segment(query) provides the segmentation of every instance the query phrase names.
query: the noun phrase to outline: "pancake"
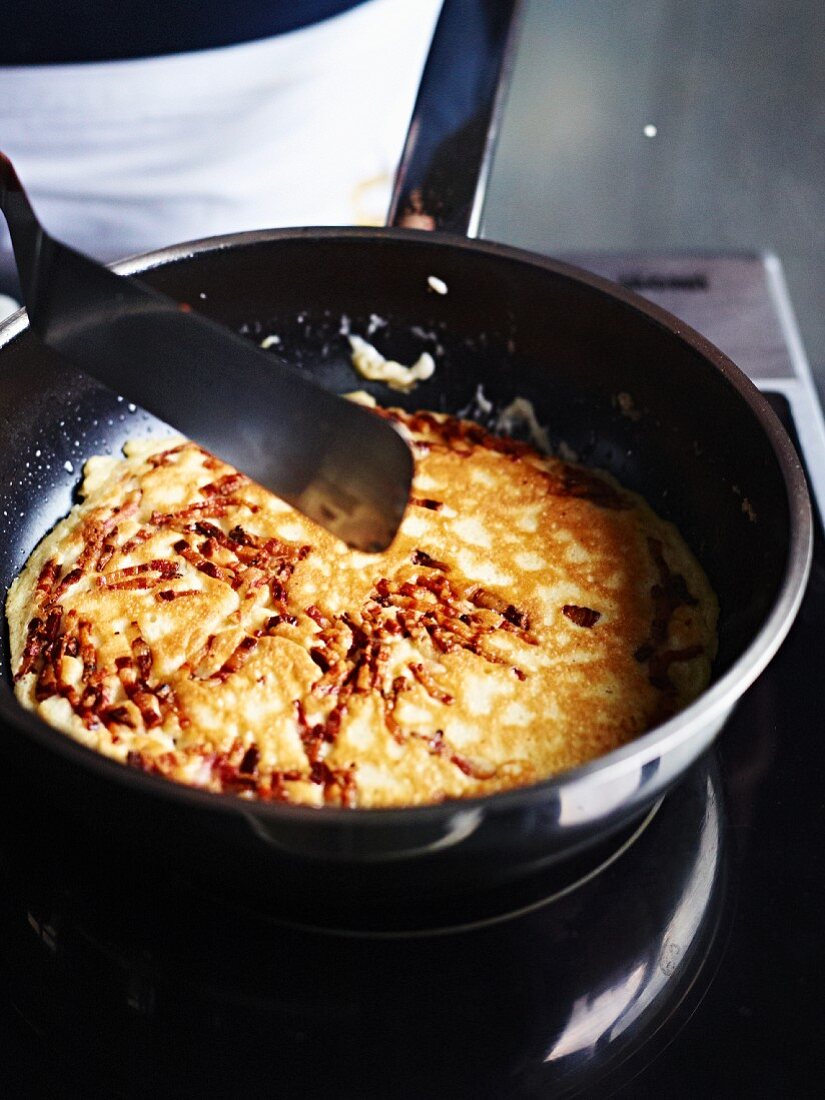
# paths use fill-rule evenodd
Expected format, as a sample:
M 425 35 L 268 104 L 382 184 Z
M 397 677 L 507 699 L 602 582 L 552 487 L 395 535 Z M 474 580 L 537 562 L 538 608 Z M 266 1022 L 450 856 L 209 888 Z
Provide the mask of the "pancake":
M 492 435 L 473 423 L 437 414 L 376 410 L 404 427 L 417 454 L 413 497 L 391 549 L 377 556 L 354 552 L 283 502 L 199 447 L 185 440 L 130 442 L 123 458 L 94 457 L 86 464 L 81 503 L 42 540 L 8 593 L 7 610 L 16 692 L 20 702 L 56 728 L 123 764 L 217 792 L 318 806 L 373 807 L 409 806 L 494 792 L 552 776 L 621 746 L 690 703 L 707 685 L 716 645 L 717 602 L 706 576 L 673 525 L 607 475 L 541 454 L 527 444 Z

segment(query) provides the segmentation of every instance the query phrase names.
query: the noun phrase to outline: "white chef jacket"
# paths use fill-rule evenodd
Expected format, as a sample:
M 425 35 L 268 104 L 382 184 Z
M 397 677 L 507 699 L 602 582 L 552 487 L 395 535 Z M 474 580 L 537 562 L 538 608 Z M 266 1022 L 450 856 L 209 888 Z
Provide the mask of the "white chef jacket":
M 388 203 L 392 176 L 402 145 L 439 6 L 439 0 L 372 0 L 315 25 L 267 39 L 196 52 L 98 63 L 0 67 L 0 148 L 11 157 L 43 223 L 57 238 L 104 261 L 203 236 L 272 226 L 381 223 Z M 0 291 L 12 260 L 4 225 L 0 246 Z

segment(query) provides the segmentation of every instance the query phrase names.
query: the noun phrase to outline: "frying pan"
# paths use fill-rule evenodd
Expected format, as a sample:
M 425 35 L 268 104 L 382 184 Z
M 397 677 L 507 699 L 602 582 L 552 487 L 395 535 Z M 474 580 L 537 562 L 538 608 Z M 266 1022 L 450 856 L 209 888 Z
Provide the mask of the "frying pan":
M 0 701 L 3 752 L 33 777 L 43 802 L 58 807 L 56 828 L 69 829 L 74 814 L 124 838 L 124 859 L 141 849 L 152 859 L 195 873 L 210 885 L 275 905 L 297 898 L 315 913 L 361 910 L 413 896 L 451 894 L 496 885 L 575 856 L 638 819 L 709 745 L 744 690 L 768 663 L 789 628 L 804 592 L 812 543 L 810 507 L 800 463 L 786 434 L 761 394 L 721 352 L 669 314 L 601 278 L 520 250 L 455 235 L 392 227 L 385 229 L 277 229 L 220 237 L 170 247 L 115 265 L 254 339 L 277 334 L 276 353 L 341 393 L 359 386 L 350 367 L 346 331 L 369 335 L 384 353 L 405 362 L 430 349 L 439 363 L 434 377 L 407 397 L 391 396 L 401 406 L 489 416 L 519 395 L 531 401 L 553 444 L 569 446 L 588 464 L 609 470 L 678 527 L 709 575 L 720 601 L 719 651 L 710 688 L 687 709 L 616 752 L 533 786 L 489 796 L 408 809 L 350 810 L 266 804 L 191 789 L 114 763 L 48 727 L 16 704 L 11 691 L 7 638 L 2 639 Z M 0 579 L 7 588 L 37 542 L 71 506 L 83 461 L 95 453 L 116 452 L 130 436 L 164 436 L 169 430 L 45 350 L 19 313 L 0 329 Z M 445 146 L 428 129 L 452 34 L 469 26 L 460 2 L 445 5 L 422 84 L 396 191 L 393 220 L 465 229 L 473 223 L 503 93 L 496 77 L 512 61 L 511 4 L 473 5 L 488 52 L 468 99 L 470 111 Z M 449 292 L 433 293 L 429 277 L 442 279 Z M 458 129 L 471 153 L 457 155 Z M 173 371 L 175 363 L 152 363 L 146 369 Z M 383 386 L 365 386 L 386 403 Z

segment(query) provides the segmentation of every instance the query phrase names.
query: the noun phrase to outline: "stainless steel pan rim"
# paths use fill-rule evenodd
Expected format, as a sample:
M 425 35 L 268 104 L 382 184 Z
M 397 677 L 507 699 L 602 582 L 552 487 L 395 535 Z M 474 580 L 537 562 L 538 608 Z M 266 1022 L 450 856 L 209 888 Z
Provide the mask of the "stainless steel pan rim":
M 813 529 L 811 508 L 801 464 L 785 431 L 764 396 L 726 356 L 695 331 L 659 307 L 620 286 L 571 265 L 508 246 L 446 234 L 397 229 L 305 227 L 254 231 L 198 239 L 125 259 L 111 266 L 121 274 L 136 274 L 205 253 L 282 240 L 368 240 L 388 244 L 411 240 L 434 248 L 433 274 L 437 274 L 438 251 L 444 249 L 478 252 L 536 267 L 588 286 L 627 305 L 677 336 L 721 372 L 759 421 L 779 463 L 787 493 L 791 532 L 784 577 L 770 613 L 750 644 L 728 671 L 689 707 L 627 745 L 589 763 L 530 786 L 484 796 L 409 808 L 348 810 L 255 802 L 232 795 L 218 795 L 126 768 L 51 728 L 19 705 L 6 685 L 0 696 L 0 714 L 16 726 L 24 728 L 38 743 L 86 769 L 98 770 L 103 776 L 209 811 L 252 814 L 265 819 L 345 826 L 351 829 L 433 823 L 460 811 L 488 814 L 545 802 L 585 784 L 608 784 L 681 747 L 702 732 L 721 724 L 740 696 L 770 662 L 789 630 L 804 595 L 812 557 Z M 0 324 L 0 349 L 28 328 L 23 310 Z

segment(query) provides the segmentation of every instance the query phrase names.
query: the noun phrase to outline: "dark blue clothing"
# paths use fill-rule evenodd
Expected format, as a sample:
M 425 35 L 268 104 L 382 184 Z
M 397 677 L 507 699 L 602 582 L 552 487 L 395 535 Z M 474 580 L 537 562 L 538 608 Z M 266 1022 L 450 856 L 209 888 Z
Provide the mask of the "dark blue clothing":
M 167 0 L 107 0 L 52 0 L 0 0 L 0 65 L 49 64 L 117 60 L 164 55 L 213 48 L 266 38 L 307 26 L 354 8 L 365 0 Z

